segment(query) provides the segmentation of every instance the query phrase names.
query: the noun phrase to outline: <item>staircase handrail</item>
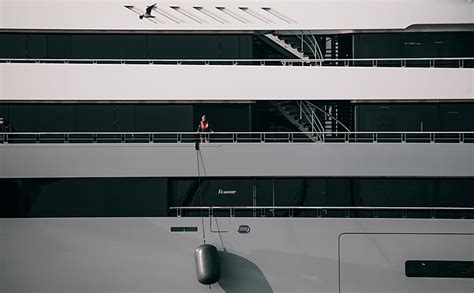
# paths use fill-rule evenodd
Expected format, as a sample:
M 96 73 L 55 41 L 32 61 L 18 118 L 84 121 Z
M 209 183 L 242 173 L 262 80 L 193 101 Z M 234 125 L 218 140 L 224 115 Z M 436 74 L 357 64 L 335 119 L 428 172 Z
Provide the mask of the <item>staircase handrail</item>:
M 303 113 L 308 120 L 310 121 L 312 126 L 314 125 L 318 132 L 325 132 L 324 126 L 323 125 L 315 113 L 313 108 L 312 110 L 308 105 L 304 103 L 302 103 L 303 109 L 306 111 L 303 111 Z M 311 115 L 311 118 L 308 116 Z M 315 117 L 316 119 L 313 118 Z
M 340 121 L 331 114 L 317 106 L 312 103 L 308 101 L 304 101 L 309 104 L 308 105 L 308 106 L 318 110 L 327 115 L 332 119 L 334 119 L 336 122 L 337 123 L 343 127 L 347 132 L 351 133 L 351 130 L 347 127 Z
M 297 32 L 293 32 L 301 39 L 302 42 L 308 46 L 316 60 L 317 59 L 324 61 L 324 56 L 314 35 L 310 34 L 308 34 L 312 37 L 313 41 L 311 39 L 305 31 L 301 31 L 301 35 Z M 310 43 L 307 42 L 304 37 L 307 37 Z M 301 49 L 303 53 L 304 51 L 304 47 L 302 47 Z
M 324 55 L 323 55 L 321 50 L 319 44 L 313 34 L 311 34 L 309 35 L 313 38 L 315 49 L 316 50 L 317 50 L 321 59 L 324 61 Z
M 315 133 L 319 140 L 323 140 L 323 134 L 325 131 L 323 126 L 313 109 L 312 109 L 306 105 L 301 101 L 298 101 L 298 102 L 302 110 L 301 113 L 311 125 L 311 132 Z M 316 132 L 313 130 L 316 129 Z

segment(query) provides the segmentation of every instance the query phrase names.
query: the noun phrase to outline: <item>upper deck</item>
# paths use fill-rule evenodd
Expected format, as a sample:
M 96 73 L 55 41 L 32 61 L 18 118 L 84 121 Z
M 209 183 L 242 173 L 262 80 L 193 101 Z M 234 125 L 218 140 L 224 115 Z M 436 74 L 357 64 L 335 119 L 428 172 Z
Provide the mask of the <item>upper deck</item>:
M 454 27 L 458 29 L 472 29 L 474 4 L 467 0 L 400 0 L 396 1 L 380 0 L 351 0 L 345 1 L 323 0 L 306 0 L 226 1 L 196 1 L 190 0 L 160 1 L 152 13 L 157 17 L 153 19 L 139 19 L 138 15 L 143 13 L 146 7 L 155 2 L 139 1 L 99 0 L 95 1 L 53 1 L 43 0 L 31 1 L 1 0 L 2 17 L 0 21 L 0 30 L 77 30 L 128 31 L 132 30 L 151 31 L 238 31 L 273 30 L 353 31 L 370 31 L 416 29 L 423 30 L 435 26 L 447 29 Z

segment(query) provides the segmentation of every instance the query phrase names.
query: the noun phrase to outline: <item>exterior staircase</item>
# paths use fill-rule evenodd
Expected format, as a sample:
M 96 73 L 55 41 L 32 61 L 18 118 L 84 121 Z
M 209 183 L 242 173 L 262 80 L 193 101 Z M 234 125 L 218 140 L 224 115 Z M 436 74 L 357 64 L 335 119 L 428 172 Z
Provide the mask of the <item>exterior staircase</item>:
M 268 33 L 270 34 L 264 34 L 263 36 L 267 39 L 271 41 L 273 43 L 286 51 L 292 55 L 298 58 L 303 60 L 307 60 L 311 58 L 302 51 L 294 46 L 289 42 L 288 42 L 284 39 L 280 38 L 278 35 L 272 34 Z
M 314 35 L 302 33 L 286 34 L 278 35 L 274 33 L 263 34 L 265 40 L 269 41 L 279 48 L 284 50 L 292 55 L 304 60 L 313 58 L 316 59 L 322 58 L 323 59 L 337 59 L 347 57 L 346 55 L 341 56 L 342 50 L 339 40 L 341 37 L 344 42 L 344 36 L 334 35 Z M 337 61 L 330 61 L 336 65 L 341 65 L 341 63 Z
M 310 112 L 308 108 L 304 106 L 304 101 L 276 101 L 275 105 L 282 115 L 308 137 L 315 142 L 323 140 L 322 139 L 321 133 L 324 132 L 324 128 L 320 121 L 320 119 L 317 115 L 315 111 Z
M 324 59 L 339 59 L 340 57 L 339 43 L 338 36 L 336 35 L 332 35 L 330 36 L 325 36 L 324 39 L 325 43 L 324 48 Z M 332 61 L 331 60 L 330 65 L 334 66 L 339 65 L 343 65 L 343 63 L 336 61 Z
M 350 104 L 330 104 L 319 107 L 308 101 L 277 101 L 275 104 L 276 108 L 281 112 L 283 116 L 301 131 L 305 133 L 310 138 L 315 141 L 322 140 L 322 133 L 328 133 L 327 136 L 331 136 L 335 132 L 350 132 L 352 127 L 352 113 Z
M 338 36 L 326 36 L 325 39 L 325 47 L 324 58 L 327 59 L 337 59 L 339 56 L 339 43 L 337 37 Z

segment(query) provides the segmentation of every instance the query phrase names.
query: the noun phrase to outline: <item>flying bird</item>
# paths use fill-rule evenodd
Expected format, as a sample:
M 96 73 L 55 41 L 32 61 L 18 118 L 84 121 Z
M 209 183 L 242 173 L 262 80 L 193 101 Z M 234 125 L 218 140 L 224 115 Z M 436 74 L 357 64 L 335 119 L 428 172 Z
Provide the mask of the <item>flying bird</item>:
M 146 18 L 154 18 L 156 17 L 151 14 L 153 9 L 157 6 L 157 3 L 154 4 L 149 6 L 147 6 L 147 7 L 144 14 L 142 14 L 138 17 L 141 19 Z

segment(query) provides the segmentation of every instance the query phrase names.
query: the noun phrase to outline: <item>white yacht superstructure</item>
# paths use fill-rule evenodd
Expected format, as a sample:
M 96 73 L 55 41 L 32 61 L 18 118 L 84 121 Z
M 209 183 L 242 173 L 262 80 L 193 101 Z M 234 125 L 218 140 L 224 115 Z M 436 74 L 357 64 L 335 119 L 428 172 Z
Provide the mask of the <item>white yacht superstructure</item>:
M 59 292 L 116 293 L 181 292 L 249 292 L 392 293 L 436 292 L 473 293 L 474 287 L 474 3 L 469 0 L 247 0 L 205 1 L 183 0 L 158 2 L 103 0 L 90 1 L 0 0 L 0 161 L 0 293 Z

